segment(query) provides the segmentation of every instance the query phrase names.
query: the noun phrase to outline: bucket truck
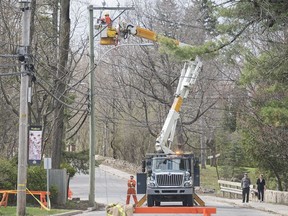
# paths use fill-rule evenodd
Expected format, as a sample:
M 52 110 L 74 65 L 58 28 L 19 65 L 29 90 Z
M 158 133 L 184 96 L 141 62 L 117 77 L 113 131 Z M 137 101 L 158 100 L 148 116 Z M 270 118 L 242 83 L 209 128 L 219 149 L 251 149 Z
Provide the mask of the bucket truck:
M 187 98 L 189 91 L 196 81 L 198 75 L 202 67 L 202 63 L 198 57 L 194 61 L 186 62 L 181 72 L 173 103 L 159 135 L 156 140 L 155 147 L 155 153 L 146 154 L 145 159 L 142 163 L 142 173 L 137 173 L 137 194 L 146 194 L 144 201 L 147 200 L 148 207 L 154 206 L 159 206 L 163 202 L 182 202 L 183 206 L 193 206 L 195 197 L 199 197 L 194 192 L 194 186 L 200 186 L 200 180 L 199 165 L 198 161 L 193 154 L 189 154 L 181 152 L 175 152 L 170 148 L 174 137 L 180 109 L 185 98 Z M 153 31 L 129 24 L 121 23 L 118 28 L 107 28 L 104 32 L 102 28 L 100 44 L 105 45 L 116 45 L 119 40 L 123 38 L 125 39 L 130 35 L 131 35 L 157 42 L 159 40 L 160 36 Z M 178 46 L 190 46 L 174 39 L 170 39 Z
M 144 190 L 140 186 L 146 185 L 146 194 L 147 204 L 149 207 L 154 205 L 159 206 L 161 202 L 172 202 L 181 201 L 184 206 L 193 206 L 194 202 L 193 198 L 194 194 L 194 187 L 199 185 L 199 165 L 197 160 L 193 154 L 188 154 L 181 152 L 175 152 L 171 150 L 171 146 L 174 136 L 181 106 L 183 101 L 187 96 L 197 77 L 202 67 L 202 63 L 197 57 L 196 60 L 185 64 L 182 70 L 175 95 L 174 101 L 167 116 L 159 136 L 157 137 L 155 147 L 156 153 L 150 154 L 146 154 L 145 161 L 142 165 L 142 173 L 137 174 L 137 192 Z

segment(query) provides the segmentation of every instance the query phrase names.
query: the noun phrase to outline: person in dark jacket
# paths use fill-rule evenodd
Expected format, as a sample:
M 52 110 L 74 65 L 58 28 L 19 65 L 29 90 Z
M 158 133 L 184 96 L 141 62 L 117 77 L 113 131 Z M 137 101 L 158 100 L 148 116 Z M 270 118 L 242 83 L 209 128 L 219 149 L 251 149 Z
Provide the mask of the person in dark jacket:
M 247 204 L 249 201 L 250 186 L 251 182 L 249 178 L 248 179 L 248 174 L 246 173 L 245 172 L 244 176 L 241 181 L 242 195 L 242 201 L 244 204 L 245 200 Z
M 263 202 L 264 200 L 264 191 L 266 190 L 266 186 L 264 185 L 266 185 L 265 180 L 263 177 L 263 174 L 260 174 L 259 178 L 258 178 L 256 183 L 257 185 L 258 194 L 258 198 L 259 202 Z

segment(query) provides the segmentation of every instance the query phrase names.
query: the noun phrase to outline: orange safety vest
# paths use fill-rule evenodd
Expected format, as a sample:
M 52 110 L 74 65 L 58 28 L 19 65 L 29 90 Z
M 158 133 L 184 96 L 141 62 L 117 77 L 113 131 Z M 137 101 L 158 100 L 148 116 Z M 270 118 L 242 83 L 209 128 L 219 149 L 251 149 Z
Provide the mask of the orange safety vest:
M 127 184 L 128 186 L 128 188 L 135 188 L 136 186 L 136 180 L 132 179 L 133 180 L 129 179 Z
M 105 17 L 100 20 L 103 22 L 110 28 L 112 27 L 112 21 L 110 17 L 111 16 L 106 15 Z

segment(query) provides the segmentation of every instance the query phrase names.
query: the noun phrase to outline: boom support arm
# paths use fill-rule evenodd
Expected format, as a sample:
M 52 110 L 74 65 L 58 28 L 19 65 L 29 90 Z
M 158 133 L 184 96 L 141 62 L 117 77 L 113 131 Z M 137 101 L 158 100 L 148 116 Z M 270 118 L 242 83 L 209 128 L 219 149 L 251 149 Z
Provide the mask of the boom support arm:
M 163 38 L 167 38 L 174 42 L 176 45 L 181 46 L 191 46 L 174 39 L 158 35 L 153 31 L 130 24 L 126 25 L 125 23 L 122 23 L 122 27 L 120 24 L 119 32 L 125 35 L 131 35 L 136 36 L 142 38 L 144 38 L 148 40 L 157 42 L 161 37 Z M 128 36 L 124 36 L 124 38 L 126 37 Z
M 163 126 L 161 132 L 156 141 L 155 148 L 157 152 L 163 152 L 166 154 L 171 154 L 175 153 L 171 150 L 171 144 L 174 138 L 175 131 L 176 129 L 177 121 L 179 117 L 179 112 L 183 102 L 183 99 L 187 98 L 190 89 L 195 83 L 199 73 L 202 67 L 202 63 L 198 57 L 194 61 L 186 62 L 181 72 L 181 76 L 180 77 L 175 95 L 174 101 L 170 110 Z

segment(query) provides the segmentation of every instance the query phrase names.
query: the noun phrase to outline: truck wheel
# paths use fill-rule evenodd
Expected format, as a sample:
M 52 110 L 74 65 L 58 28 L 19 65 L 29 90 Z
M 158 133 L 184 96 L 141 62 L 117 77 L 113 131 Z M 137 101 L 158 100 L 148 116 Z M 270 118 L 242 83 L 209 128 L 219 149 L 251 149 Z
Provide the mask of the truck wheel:
M 187 195 L 186 202 L 187 202 L 186 205 L 189 206 L 193 206 L 193 196 L 191 195 Z
M 150 207 L 154 206 L 154 200 L 152 195 L 147 195 L 147 203 L 148 207 Z
M 182 201 L 183 206 L 187 206 L 187 201 L 185 200 Z
M 160 201 L 155 201 L 155 206 L 160 206 L 161 202 L 160 204 Z

